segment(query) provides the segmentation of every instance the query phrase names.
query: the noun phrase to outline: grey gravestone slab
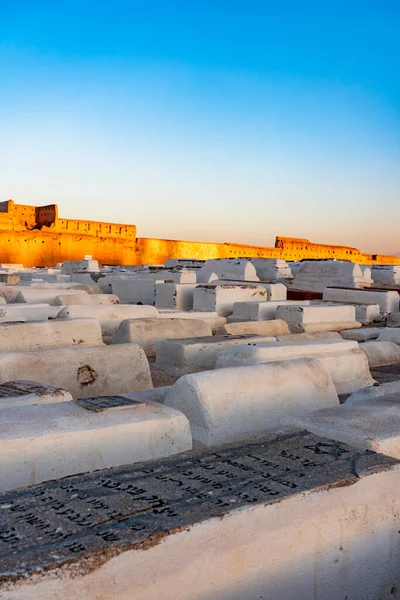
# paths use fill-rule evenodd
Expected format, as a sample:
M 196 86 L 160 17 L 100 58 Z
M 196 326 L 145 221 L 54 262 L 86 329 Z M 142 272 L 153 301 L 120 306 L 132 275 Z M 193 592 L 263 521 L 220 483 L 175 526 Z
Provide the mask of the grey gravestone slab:
M 83 572 L 94 568 L 118 553 L 131 548 L 149 547 L 165 536 L 204 520 L 225 515 L 234 509 L 276 502 L 305 491 L 353 484 L 364 474 L 388 469 L 399 461 L 367 451 L 359 451 L 342 443 L 322 438 L 303 431 L 279 436 L 258 439 L 243 445 L 226 446 L 203 452 L 183 454 L 179 456 L 79 475 L 0 495 L 0 583 L 5 583 L 34 572 L 41 572 L 69 563 Z
M 13 397 L 18 397 L 27 395 L 31 394 L 35 394 L 39 396 L 44 395 L 55 393 L 60 391 L 65 392 L 59 388 L 55 388 L 50 386 L 43 385 L 39 383 L 28 381 L 19 380 L 17 381 L 12 381 L 0 384 L 0 398 Z
M 101 397 L 96 397 L 80 399 L 76 400 L 75 402 L 84 408 L 91 411 L 96 412 L 101 412 L 106 410 L 124 408 L 128 408 L 140 406 L 144 406 L 144 403 L 140 401 L 127 398 L 123 396 L 99 396 Z

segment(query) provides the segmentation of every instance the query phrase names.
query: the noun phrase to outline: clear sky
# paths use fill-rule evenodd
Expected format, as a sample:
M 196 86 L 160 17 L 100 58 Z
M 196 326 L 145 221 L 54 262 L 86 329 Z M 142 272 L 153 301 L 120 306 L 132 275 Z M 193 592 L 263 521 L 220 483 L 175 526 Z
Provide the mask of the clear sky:
M 57 203 L 63 217 L 136 223 L 139 236 L 272 245 L 276 234 L 308 238 L 314 241 L 352 245 L 371 252 L 400 253 L 400 0 L 211 0 L 107 0 L 48 0 L 0 0 L 0 200 L 11 198 L 20 203 L 39 204 Z

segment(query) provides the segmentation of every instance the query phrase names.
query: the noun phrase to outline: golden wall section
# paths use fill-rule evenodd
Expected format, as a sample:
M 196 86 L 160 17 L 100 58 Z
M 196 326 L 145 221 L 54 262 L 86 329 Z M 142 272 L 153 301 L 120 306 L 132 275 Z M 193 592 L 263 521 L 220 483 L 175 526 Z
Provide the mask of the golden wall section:
M 227 243 L 223 244 L 147 238 L 136 238 L 136 225 L 65 219 L 59 218 L 57 204 L 40 207 L 16 204 L 10 200 L 0 203 L 0 263 L 21 263 L 25 266 L 52 266 L 66 260 L 81 260 L 87 254 L 98 260 L 100 264 L 119 265 L 162 264 L 170 258 L 194 258 L 201 259 L 251 257 L 272 258 L 282 258 L 288 260 L 299 260 L 307 258 L 333 258 L 357 262 L 365 264 L 374 263 L 400 264 L 400 258 L 378 255 L 367 255 L 352 247 L 315 244 L 306 239 L 277 237 L 275 247 L 261 247 Z

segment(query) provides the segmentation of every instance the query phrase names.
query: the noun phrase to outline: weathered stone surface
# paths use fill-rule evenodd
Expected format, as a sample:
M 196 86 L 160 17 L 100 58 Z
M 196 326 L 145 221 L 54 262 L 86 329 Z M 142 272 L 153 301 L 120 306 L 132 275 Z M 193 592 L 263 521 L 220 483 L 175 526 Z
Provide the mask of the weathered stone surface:
M 255 345 L 265 342 L 272 342 L 276 341 L 274 337 L 266 336 L 257 336 L 251 335 L 239 335 L 211 336 L 191 338 L 160 340 L 156 341 L 156 366 L 162 368 L 179 368 L 182 373 L 190 373 L 198 370 L 213 369 L 219 356 L 229 351 L 232 347 L 243 344 L 247 342 Z
M 359 342 L 366 342 L 366 341 L 378 339 L 382 331 L 382 328 L 374 327 L 367 327 L 369 328 L 353 329 L 345 330 L 340 332 L 342 338 L 348 340 L 353 340 Z
M 0 381 L 5 382 L 24 378 L 64 389 L 70 393 L 74 399 L 98 396 L 106 394 L 114 395 L 144 390 L 153 387 L 148 362 L 143 349 L 135 344 L 123 344 L 119 345 L 90 347 L 58 348 L 25 352 L 6 352 L 0 353 Z
M 250 321 L 229 323 L 221 327 L 216 333 L 216 335 L 246 335 L 269 336 L 276 336 L 288 334 L 290 333 L 289 328 L 286 322 L 282 320 L 271 320 L 267 321 Z
M 311 413 L 299 415 L 294 417 L 290 416 L 286 420 L 288 424 L 303 428 L 325 437 L 332 438 L 345 443 L 349 443 L 361 449 L 370 450 L 400 459 L 400 393 L 376 398 L 364 399 L 354 403 L 344 403 L 340 407 L 323 409 Z
M 396 344 L 389 341 L 379 341 L 370 341 L 359 344 L 359 348 L 366 354 L 368 362 L 370 368 L 382 367 L 400 363 L 400 347 Z
M 357 304 L 365 305 L 370 304 L 374 305 L 379 304 L 381 315 L 385 315 L 399 311 L 399 293 L 392 291 L 354 290 L 335 288 L 329 288 L 324 289 L 323 296 L 323 300 L 327 302 L 333 302 Z
M 194 283 L 190 284 L 182 283 L 155 283 L 155 305 L 157 309 L 188 310 L 192 310 L 193 306 L 193 300 L 194 290 L 198 284 Z
M 227 318 L 228 323 L 251 321 L 255 321 L 272 320 L 276 319 L 276 315 L 278 307 L 283 306 L 310 306 L 310 301 L 273 300 L 267 299 L 267 302 L 235 302 L 233 306 L 233 314 Z
M 277 341 L 282 342 L 297 342 L 317 340 L 328 340 L 332 339 L 335 340 L 339 340 L 343 339 L 339 332 L 327 331 L 322 332 L 303 333 L 283 335 L 277 336 Z
M 16 303 L 36 304 L 41 303 L 47 303 L 52 304 L 56 297 L 60 296 L 60 290 L 56 288 L 34 289 L 29 286 L 21 288 L 15 299 Z M 63 290 L 63 296 L 87 295 L 86 291 L 79 289 L 76 288 Z
M 53 306 L 58 306 L 81 305 L 79 304 L 88 305 L 113 305 L 120 304 L 119 298 L 114 294 L 95 294 L 68 294 L 67 295 L 61 294 L 54 299 L 51 304 Z
M 339 406 L 339 399 L 333 383 L 319 360 L 301 359 L 225 369 L 219 369 L 183 376 L 170 388 L 164 400 L 164 404 L 183 412 L 189 420 L 194 441 L 201 446 L 211 446 L 244 440 L 278 430 L 285 416 L 309 412 L 328 407 Z
M 104 397 L 98 400 L 93 398 L 86 402 L 63 402 L 52 404 L 4 408 L 0 424 L 0 490 L 4 491 L 37 484 L 41 482 L 85 472 L 169 456 L 192 449 L 192 438 L 188 420 L 182 413 L 159 403 L 134 401 L 128 398 Z
M 220 354 L 216 361 L 216 368 L 221 368 L 241 366 L 263 363 L 268 363 L 280 360 L 289 360 L 297 358 L 314 358 L 319 360 L 335 384 L 338 394 L 352 393 L 373 383 L 366 356 L 359 348 L 357 342 L 346 340 L 334 340 L 327 339 L 297 342 L 253 343 L 250 339 L 247 344 L 239 344 L 227 350 L 225 354 Z
M 400 328 L 392 327 L 386 327 L 381 329 L 381 332 L 379 336 L 378 341 L 383 341 L 395 343 L 395 344 L 400 345 Z
M 70 393 L 60 388 L 45 385 L 32 381 L 16 380 L 18 381 L 10 381 L 0 384 L 0 409 L 19 406 L 28 406 L 34 404 L 55 403 L 60 402 L 71 401 L 72 397 Z
M 169 310 L 165 310 L 159 309 L 159 317 L 168 319 L 172 318 L 183 319 L 199 319 L 209 324 L 213 333 L 214 333 L 222 326 L 228 321 L 225 317 L 220 316 L 215 312 L 186 311 Z M 0 311 L 1 314 L 1 308 Z
M 112 341 L 113 344 L 127 343 L 136 343 L 143 347 L 147 357 L 154 357 L 156 354 L 156 342 L 163 339 L 186 338 L 192 338 L 208 336 L 212 336 L 211 327 L 204 321 L 197 319 L 177 319 L 158 318 L 154 319 L 130 319 L 122 321 L 114 335 Z
M 76 320 L 64 321 L 58 320 L 38 321 L 23 323 L 9 323 L 5 322 L 0 324 L 0 352 L 11 351 L 30 351 L 51 348 L 74 347 L 88 347 L 103 346 L 101 330 L 99 322 L 94 319 L 74 319 Z
M 208 284 L 206 285 L 200 285 L 195 288 L 193 294 L 193 309 L 196 311 L 215 311 L 221 316 L 225 317 L 233 313 L 233 304 L 239 301 L 254 302 L 267 300 L 267 290 L 259 285 L 255 284 L 235 285 L 222 285 Z
M 302 261 L 300 270 L 295 276 L 293 283 L 294 288 L 300 290 L 314 290 L 322 292 L 328 286 L 333 285 L 344 286 L 353 288 L 362 287 L 363 285 L 373 283 L 369 273 L 363 271 L 360 265 L 348 261 L 332 260 L 324 260 L 322 261 Z
M 47 320 L 56 318 L 60 308 L 51 306 L 45 303 L 41 304 L 8 304 L 0 306 L 0 319 L 5 322 L 20 321 L 25 322 Z
M 354 393 L 344 400 L 343 404 L 351 404 L 359 402 L 365 400 L 375 398 L 382 398 L 382 397 L 394 394 L 398 394 L 400 399 L 400 379 L 398 380 L 366 387 Z
M 65 306 L 58 314 L 57 319 L 95 318 L 100 321 L 103 339 L 104 343 L 111 343 L 114 334 L 123 320 L 137 318 L 156 318 L 160 316 L 155 306 L 139 305 L 120 305 L 97 305 L 93 306 L 77 305 Z
M 312 491 L 319 491 L 351 485 L 367 474 L 379 473 L 394 466 L 397 461 L 381 455 L 357 450 L 345 444 L 322 438 L 306 432 L 264 438 L 244 445 L 238 445 L 129 466 L 120 467 L 43 484 L 29 489 L 0 494 L 2 525 L 0 539 L 0 581 L 3 587 L 21 579 L 25 583 L 29 577 L 39 572 L 44 576 L 47 571 L 63 565 L 86 567 L 94 568 L 113 556 L 129 549 L 150 547 L 164 538 L 203 521 L 222 517 L 240 509 L 263 506 Z
M 322 304 L 307 306 L 300 306 L 282 305 L 277 308 L 276 315 L 276 319 L 282 319 L 288 323 L 292 333 L 327 331 L 338 331 L 361 327 L 361 324 L 356 322 L 355 317 L 355 307 L 347 305 L 332 305 L 320 303 Z
M 378 304 L 371 304 L 369 305 L 355 305 L 356 313 L 356 320 L 364 325 L 367 325 L 373 322 L 381 321 L 382 318 L 380 308 Z
M 387 322 L 387 326 L 390 328 L 400 328 L 400 312 L 396 312 L 389 315 L 388 314 Z

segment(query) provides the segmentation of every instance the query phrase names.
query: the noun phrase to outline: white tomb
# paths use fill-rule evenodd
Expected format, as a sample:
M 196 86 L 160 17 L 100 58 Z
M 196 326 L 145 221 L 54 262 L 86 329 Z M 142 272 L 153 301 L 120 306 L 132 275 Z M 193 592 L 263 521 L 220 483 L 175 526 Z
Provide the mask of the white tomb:
M 150 402 L 117 407 L 95 412 L 72 402 L 3 408 L 0 426 L 0 490 L 5 491 L 75 474 L 169 456 L 190 450 L 192 446 L 190 427 L 187 419 L 182 413 L 158 403 Z M 122 396 L 120 401 L 128 400 Z
M 56 348 L 25 352 L 0 352 L 0 383 L 21 379 L 35 381 L 55 387 L 59 387 L 71 393 L 74 399 L 105 395 L 121 394 L 153 388 L 148 361 L 142 348 L 135 344 L 122 344 L 118 345 L 90 347 Z
M 282 319 L 287 322 L 292 333 L 327 331 L 340 331 L 346 329 L 358 328 L 362 325 L 355 320 L 355 307 L 348 305 L 330 305 L 322 303 L 308 306 L 280 305 L 276 311 L 276 319 Z
M 363 450 L 367 449 L 400 459 L 400 393 L 377 398 L 372 398 L 353 403 L 345 403 L 339 407 L 322 409 L 307 415 L 300 415 L 288 418 L 287 422 L 289 426 L 296 426 L 314 433 L 323 437 L 330 438 L 349 444 Z
M 111 343 L 112 338 L 122 320 L 136 318 L 157 318 L 159 314 L 156 308 L 152 306 L 142 305 L 120 305 L 111 306 L 101 305 L 86 306 L 84 305 L 67 306 L 58 313 L 57 319 L 95 318 L 100 322 L 104 343 Z
M 62 266 L 62 273 L 70 274 L 76 272 L 91 272 L 95 273 L 99 272 L 99 265 L 97 260 L 89 259 L 78 261 L 65 261 Z
M 28 286 L 23 288 L 23 290 L 18 293 L 15 299 L 15 303 L 37 304 L 40 303 L 45 303 L 52 304 L 56 298 L 60 295 L 60 290 L 56 288 L 38 289 Z M 86 291 L 77 289 L 63 290 L 63 294 L 64 298 L 68 295 L 72 296 L 81 295 L 87 296 L 88 295 Z
M 395 343 L 388 341 L 380 341 L 380 337 L 378 341 L 368 341 L 359 345 L 360 349 L 366 354 L 370 368 L 382 367 L 400 363 L 400 347 Z
M 208 283 L 210 280 L 210 274 L 214 274 L 219 279 L 228 279 L 250 281 L 259 281 L 255 266 L 252 264 L 251 259 L 241 258 L 243 259 L 225 258 L 213 259 L 205 261 L 205 262 L 197 274 L 197 283 Z
M 330 260 L 314 260 L 312 261 L 302 261 L 300 270 L 295 276 L 292 283 L 294 289 L 323 292 L 327 286 L 339 286 L 355 288 L 362 287 L 373 283 L 366 272 L 364 274 L 360 266 L 354 262 Z
M 288 334 L 290 333 L 287 323 L 281 320 L 271 320 L 267 321 L 253 321 L 229 323 L 221 327 L 216 333 L 216 335 L 245 335 L 249 334 L 261 336 L 278 336 Z
M 229 350 L 224 354 L 220 353 L 216 361 L 216 368 L 223 368 L 249 365 L 301 358 L 312 358 L 320 360 L 323 366 L 332 379 L 336 387 L 338 394 L 348 394 L 374 383 L 370 373 L 366 355 L 359 348 L 357 342 L 344 340 L 327 339 L 299 342 L 251 343 L 237 345 Z
M 199 319 L 209 324 L 213 334 L 222 326 L 226 324 L 227 320 L 226 318 L 219 315 L 215 312 L 197 311 L 167 310 L 159 309 L 159 317 L 161 318 L 192 319 Z
M 190 284 L 180 283 L 162 283 L 158 282 L 155 286 L 155 306 L 159 309 L 167 309 L 188 311 L 193 309 L 193 300 L 194 290 L 198 284 L 194 283 Z
M 138 279 L 128 276 L 126 277 L 114 277 L 111 279 L 111 286 L 113 294 L 117 295 L 122 303 L 131 304 L 137 304 L 139 303 L 147 305 L 154 305 L 155 299 L 155 281 L 147 279 Z
M 51 305 L 56 306 L 83 305 L 113 305 L 120 304 L 119 298 L 114 294 L 79 294 L 72 294 L 64 295 L 66 294 L 61 294 L 52 301 Z
M 184 338 L 192 338 L 208 336 L 212 336 L 212 332 L 210 326 L 204 321 L 197 319 L 158 319 L 130 319 L 122 321 L 114 335 L 112 340 L 113 344 L 136 343 L 142 347 L 148 357 L 152 357 L 156 356 L 156 342 L 163 339 Z
M 181 411 L 186 415 L 190 423 L 193 439 L 197 445 L 210 446 L 247 439 L 278 429 L 286 415 L 313 411 L 318 408 L 338 406 L 339 402 L 335 387 L 319 361 L 303 359 L 252 366 L 217 370 L 183 376 L 172 386 L 165 399 L 164 404 Z
M 373 265 L 371 271 L 372 277 L 375 283 L 381 283 L 387 285 L 400 285 L 400 265 Z
M 286 260 L 280 259 L 256 258 L 251 258 L 251 262 L 255 267 L 257 275 L 261 281 L 266 281 L 287 280 L 294 279 L 289 265 Z
M 276 319 L 276 315 L 278 307 L 283 306 L 309 306 L 311 301 L 296 301 L 280 300 L 272 301 L 268 300 L 267 302 L 235 302 L 233 306 L 233 314 L 228 317 L 227 319 L 229 323 L 248 321 L 259 321 Z
M 221 285 L 207 284 L 198 286 L 194 289 L 193 298 L 193 309 L 196 311 L 214 311 L 223 316 L 227 316 L 233 312 L 233 306 L 235 302 L 243 301 L 252 302 L 266 301 L 267 297 L 267 292 L 263 287 L 255 285 Z
M 239 335 L 215 336 L 210 337 L 161 340 L 157 341 L 156 346 L 156 366 L 163 369 L 171 368 L 179 370 L 182 373 L 188 373 L 208 369 L 213 369 L 216 363 L 217 357 L 225 353 L 235 346 L 240 344 L 249 343 L 257 344 L 265 342 L 274 342 L 276 338 L 269 336 Z
M 399 311 L 399 294 L 394 291 L 382 292 L 384 291 L 362 290 L 349 290 L 329 287 L 323 290 L 323 300 L 327 302 L 349 303 L 356 305 L 366 305 L 370 304 L 374 305 L 379 304 L 381 315 L 387 315 L 387 314 Z
M 100 325 L 98 321 L 94 319 L 77 319 L 66 321 L 57 320 L 45 321 L 38 321 L 22 323 L 0 323 L 0 352 L 27 351 L 51 348 L 57 348 L 73 346 L 78 347 L 84 347 L 103 346 L 102 335 Z

